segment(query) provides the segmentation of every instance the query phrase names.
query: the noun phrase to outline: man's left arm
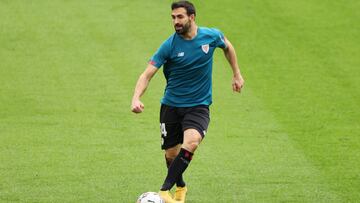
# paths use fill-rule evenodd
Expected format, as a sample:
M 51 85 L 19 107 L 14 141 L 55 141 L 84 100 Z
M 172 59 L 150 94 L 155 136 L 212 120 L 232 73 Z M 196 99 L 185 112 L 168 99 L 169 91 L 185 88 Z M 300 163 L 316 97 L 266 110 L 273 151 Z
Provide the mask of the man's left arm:
M 232 85 L 233 91 L 239 92 L 240 93 L 242 88 L 244 85 L 244 80 L 241 74 L 240 69 L 238 64 L 237 59 L 236 53 L 234 48 L 230 41 L 228 39 L 224 38 L 224 41 L 226 45 L 225 49 L 224 47 L 223 49 L 225 56 L 229 63 L 232 69 L 233 73 L 233 78 Z

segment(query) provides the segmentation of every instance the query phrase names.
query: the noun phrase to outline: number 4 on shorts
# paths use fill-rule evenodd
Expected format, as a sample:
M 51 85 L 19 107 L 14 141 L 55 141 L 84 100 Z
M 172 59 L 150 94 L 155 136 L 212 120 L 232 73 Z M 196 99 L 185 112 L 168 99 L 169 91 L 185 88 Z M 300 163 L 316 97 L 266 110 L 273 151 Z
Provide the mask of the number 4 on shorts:
M 160 123 L 160 127 L 161 133 L 165 138 L 167 135 L 167 131 L 166 130 L 165 123 Z

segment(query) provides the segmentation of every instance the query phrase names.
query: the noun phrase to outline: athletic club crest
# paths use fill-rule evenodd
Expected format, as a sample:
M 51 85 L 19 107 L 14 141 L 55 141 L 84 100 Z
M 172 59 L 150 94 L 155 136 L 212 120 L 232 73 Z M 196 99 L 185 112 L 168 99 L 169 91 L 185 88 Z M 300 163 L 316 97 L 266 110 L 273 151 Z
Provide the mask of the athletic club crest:
M 204 44 L 206 45 L 202 45 L 201 47 L 204 53 L 207 54 L 209 51 L 209 44 Z

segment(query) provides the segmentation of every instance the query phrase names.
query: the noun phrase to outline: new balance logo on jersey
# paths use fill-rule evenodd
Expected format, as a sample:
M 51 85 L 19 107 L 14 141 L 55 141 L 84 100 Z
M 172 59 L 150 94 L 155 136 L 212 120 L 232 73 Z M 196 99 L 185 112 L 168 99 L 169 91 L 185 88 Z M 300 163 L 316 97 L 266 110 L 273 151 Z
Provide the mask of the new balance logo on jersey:
M 209 44 L 204 44 L 206 45 L 202 45 L 201 47 L 204 53 L 207 54 L 209 51 Z
M 184 52 L 179 52 L 177 55 L 177 57 L 183 57 L 184 56 Z

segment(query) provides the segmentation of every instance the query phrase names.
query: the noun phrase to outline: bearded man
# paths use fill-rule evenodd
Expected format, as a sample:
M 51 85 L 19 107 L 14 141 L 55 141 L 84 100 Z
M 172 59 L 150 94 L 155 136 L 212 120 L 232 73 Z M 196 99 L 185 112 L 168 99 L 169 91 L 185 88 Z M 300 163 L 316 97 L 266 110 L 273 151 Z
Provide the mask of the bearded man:
M 213 56 L 214 50 L 218 47 L 222 49 L 233 71 L 232 89 L 236 92 L 240 92 L 244 84 L 244 80 L 240 72 L 234 47 L 224 36 L 220 30 L 214 28 L 198 27 L 195 21 L 196 13 L 194 5 L 188 1 L 179 1 L 172 3 L 171 7 L 172 11 L 171 16 L 175 31 L 160 47 L 150 60 L 146 69 L 140 76 L 137 82 L 132 100 L 131 109 L 134 113 L 141 113 L 144 109 L 144 105 L 140 100 L 153 76 L 163 65 L 163 72 L 166 79 L 166 86 L 164 95 L 161 101 L 160 118 L 160 128 L 162 141 L 161 147 L 165 152 L 165 158 L 168 170 L 167 175 L 161 188 L 159 193 L 166 203 L 179 202 L 185 202 L 187 187 L 183 178 L 183 174 L 192 159 L 194 153 L 204 138 L 210 121 L 209 108 L 212 102 L 212 72 Z M 176 184 L 176 188 L 174 198 L 170 192 L 171 188 Z

